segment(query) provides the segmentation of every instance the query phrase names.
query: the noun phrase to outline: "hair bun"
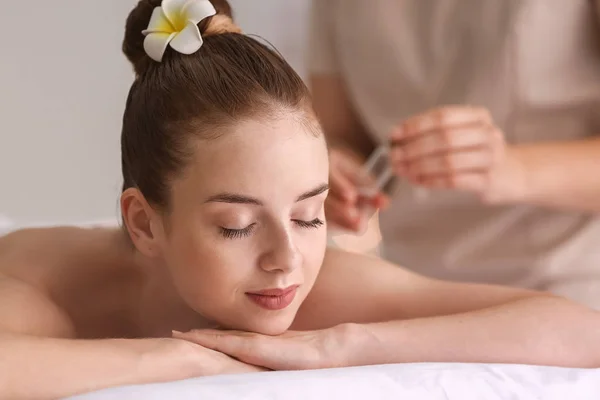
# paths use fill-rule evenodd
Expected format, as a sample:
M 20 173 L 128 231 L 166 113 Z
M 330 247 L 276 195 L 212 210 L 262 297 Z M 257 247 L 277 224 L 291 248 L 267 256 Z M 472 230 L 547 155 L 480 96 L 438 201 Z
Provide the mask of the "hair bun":
M 162 0 L 140 0 L 136 6 L 130 13 L 126 21 L 125 34 L 122 46 L 123 52 L 134 67 L 135 73 L 139 76 L 144 72 L 153 61 L 148 57 L 144 49 L 144 41 L 145 37 L 141 32 L 148 27 L 154 8 L 161 6 Z M 215 16 L 202 21 L 199 25 L 202 35 L 207 36 L 229 32 L 239 32 L 239 28 L 232 22 L 232 10 L 227 0 L 210 0 L 217 12 Z

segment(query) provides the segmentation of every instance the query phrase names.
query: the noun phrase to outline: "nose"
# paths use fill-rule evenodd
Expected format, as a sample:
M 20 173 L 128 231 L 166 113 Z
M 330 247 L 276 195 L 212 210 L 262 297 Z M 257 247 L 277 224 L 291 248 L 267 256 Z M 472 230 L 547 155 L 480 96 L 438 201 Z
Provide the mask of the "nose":
M 267 272 L 283 272 L 288 273 L 300 267 L 301 263 L 301 256 L 289 232 L 282 232 L 276 237 L 271 237 L 269 249 L 262 257 L 259 264 L 262 269 Z

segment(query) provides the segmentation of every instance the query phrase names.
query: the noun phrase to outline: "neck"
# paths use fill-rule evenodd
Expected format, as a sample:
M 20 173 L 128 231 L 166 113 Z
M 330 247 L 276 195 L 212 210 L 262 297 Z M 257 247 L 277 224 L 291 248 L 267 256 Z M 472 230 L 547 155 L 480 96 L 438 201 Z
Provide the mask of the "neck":
M 149 337 L 170 337 L 172 330 L 187 331 L 194 329 L 203 329 L 217 327 L 212 322 L 204 318 L 184 302 L 171 278 L 164 260 L 146 257 L 134 249 L 133 258 L 137 268 L 143 277 L 141 286 L 137 316 L 137 323 L 140 330 L 140 336 Z

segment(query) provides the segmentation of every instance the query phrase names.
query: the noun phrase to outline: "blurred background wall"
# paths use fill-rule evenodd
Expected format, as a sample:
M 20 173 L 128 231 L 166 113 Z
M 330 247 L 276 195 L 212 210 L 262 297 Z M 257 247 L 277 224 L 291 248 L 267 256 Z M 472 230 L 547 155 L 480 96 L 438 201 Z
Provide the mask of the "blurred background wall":
M 0 218 L 8 218 L 19 224 L 69 222 L 110 219 L 116 217 L 121 183 L 119 139 L 122 113 L 128 89 L 133 79 L 132 69 L 120 50 L 126 16 L 135 4 L 136 0 L 56 0 L 48 3 L 38 0 L 33 3 L 23 1 L 3 2 L 0 34 L 4 39 L 0 59 Z M 230 0 L 238 22 L 246 32 L 260 35 L 277 47 L 304 78 L 303 53 L 309 0 Z

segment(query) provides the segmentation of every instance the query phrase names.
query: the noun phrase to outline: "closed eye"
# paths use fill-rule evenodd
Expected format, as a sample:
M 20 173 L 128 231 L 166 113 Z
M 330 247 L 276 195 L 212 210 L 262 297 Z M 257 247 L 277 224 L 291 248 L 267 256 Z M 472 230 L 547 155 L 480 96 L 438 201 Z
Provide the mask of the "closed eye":
M 221 227 L 221 235 L 227 239 L 238 239 L 242 238 L 247 237 L 251 234 L 255 227 L 257 223 L 254 223 L 242 229 L 233 229 Z M 301 228 L 306 229 L 315 229 L 320 227 L 324 225 L 324 221 L 317 218 L 311 221 L 297 220 L 293 220 L 294 223 Z
M 317 218 L 311 221 L 297 220 L 293 220 L 293 222 L 297 224 L 299 227 L 308 229 L 313 228 L 313 229 L 318 228 L 324 225 L 324 221 L 320 219 Z
M 221 233 L 225 238 L 230 239 L 237 239 L 249 236 L 254 228 L 256 224 L 254 223 L 242 229 L 232 229 L 221 227 Z

